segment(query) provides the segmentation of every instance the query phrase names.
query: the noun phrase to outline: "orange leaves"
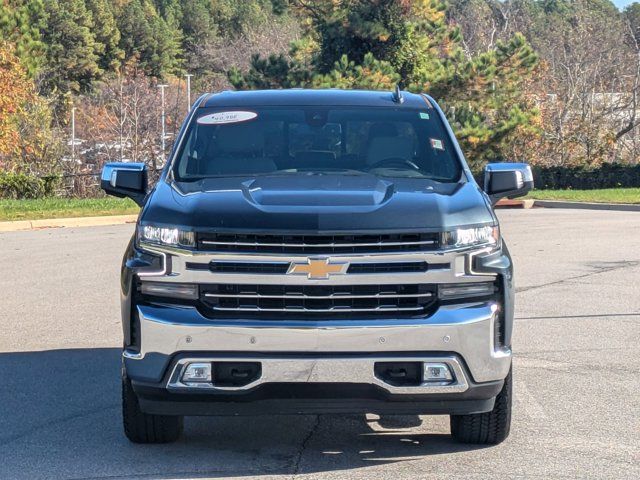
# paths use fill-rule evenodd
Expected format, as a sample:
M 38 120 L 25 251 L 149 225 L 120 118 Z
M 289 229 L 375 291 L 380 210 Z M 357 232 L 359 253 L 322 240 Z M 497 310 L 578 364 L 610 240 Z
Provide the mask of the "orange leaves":
M 24 110 L 25 105 L 35 98 L 33 84 L 28 80 L 26 71 L 13 52 L 13 48 L 3 42 L 0 46 L 0 159 L 15 152 L 19 137 L 17 125 L 17 119 Z

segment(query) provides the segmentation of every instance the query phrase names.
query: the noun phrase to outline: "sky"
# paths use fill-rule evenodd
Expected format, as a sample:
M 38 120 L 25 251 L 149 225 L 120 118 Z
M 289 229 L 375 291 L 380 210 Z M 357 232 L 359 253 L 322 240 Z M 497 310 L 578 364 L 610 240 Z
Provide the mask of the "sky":
M 613 3 L 620 9 L 621 9 L 632 3 L 638 0 L 613 0 Z

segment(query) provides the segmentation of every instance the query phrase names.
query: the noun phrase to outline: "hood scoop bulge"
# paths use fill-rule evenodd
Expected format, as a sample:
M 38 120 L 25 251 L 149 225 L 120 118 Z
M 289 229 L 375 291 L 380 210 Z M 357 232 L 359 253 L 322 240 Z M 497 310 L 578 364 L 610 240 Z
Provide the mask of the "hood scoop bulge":
M 356 175 L 352 176 L 323 174 L 310 174 L 308 175 L 286 175 L 257 178 L 243 183 L 243 191 L 246 198 L 254 204 L 267 207 L 272 206 L 327 207 L 344 207 L 351 206 L 374 207 L 382 204 L 393 195 L 394 183 L 368 175 Z

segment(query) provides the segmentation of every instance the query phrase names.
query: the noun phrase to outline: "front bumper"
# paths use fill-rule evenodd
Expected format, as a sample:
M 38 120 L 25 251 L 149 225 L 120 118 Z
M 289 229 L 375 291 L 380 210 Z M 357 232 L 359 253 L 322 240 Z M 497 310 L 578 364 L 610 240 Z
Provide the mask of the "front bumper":
M 494 344 L 494 325 L 498 317 L 498 306 L 492 302 L 442 306 L 428 318 L 392 320 L 298 321 L 232 320 L 212 320 L 201 315 L 195 308 L 187 307 L 139 305 L 137 311 L 142 342 L 140 352 L 125 351 L 123 355 L 127 373 L 140 397 L 141 407 L 150 413 L 183 414 L 231 413 L 240 414 L 248 409 L 274 413 L 335 412 L 353 412 L 363 410 L 375 413 L 467 413 L 490 410 L 511 365 L 511 350 L 505 347 L 496 348 Z M 251 361 L 260 362 L 263 370 L 259 380 L 239 389 L 212 388 L 207 391 L 179 384 L 179 368 L 188 359 Z M 431 361 L 448 363 L 454 374 L 454 382 L 448 385 L 432 384 L 399 387 L 390 385 L 376 377 L 373 372 L 375 363 L 380 361 Z M 340 392 L 335 399 L 322 396 L 335 387 Z
M 197 392 L 172 392 L 160 386 L 137 382 L 133 383 L 142 410 L 147 413 L 163 415 L 228 415 L 233 416 L 248 415 L 311 414 L 331 413 L 336 414 L 423 414 L 427 415 L 448 414 L 467 414 L 487 412 L 493 410 L 496 395 L 501 391 L 504 381 L 470 385 L 466 391 L 460 393 L 392 394 L 371 385 L 347 383 L 299 383 L 265 384 L 246 392 L 230 394 L 217 394 Z

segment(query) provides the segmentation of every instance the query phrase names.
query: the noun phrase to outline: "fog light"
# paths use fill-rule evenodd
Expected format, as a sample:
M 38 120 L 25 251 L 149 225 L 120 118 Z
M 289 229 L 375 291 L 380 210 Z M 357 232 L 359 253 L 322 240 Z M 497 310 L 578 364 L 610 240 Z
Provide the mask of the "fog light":
M 211 383 L 212 379 L 212 372 L 211 363 L 189 363 L 185 369 L 182 378 L 183 383 L 187 384 L 192 383 Z
M 145 282 L 147 281 L 141 283 L 141 293 L 148 295 L 154 296 L 169 297 L 183 299 L 198 299 L 198 286 L 193 284 L 185 284 L 166 282 Z
M 495 292 L 495 287 L 493 283 L 487 282 L 473 282 L 475 283 L 457 284 L 444 284 L 439 286 L 439 298 L 443 300 L 462 299 L 466 298 L 479 297 L 493 295 Z
M 444 363 L 424 363 L 423 381 L 428 382 L 451 382 L 453 378 L 451 371 L 448 365 Z

